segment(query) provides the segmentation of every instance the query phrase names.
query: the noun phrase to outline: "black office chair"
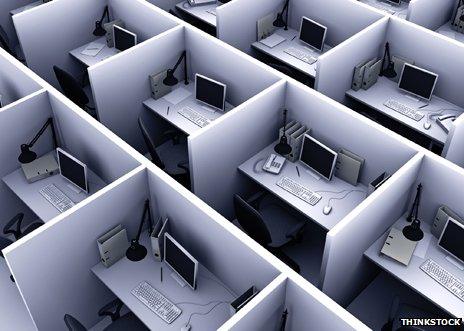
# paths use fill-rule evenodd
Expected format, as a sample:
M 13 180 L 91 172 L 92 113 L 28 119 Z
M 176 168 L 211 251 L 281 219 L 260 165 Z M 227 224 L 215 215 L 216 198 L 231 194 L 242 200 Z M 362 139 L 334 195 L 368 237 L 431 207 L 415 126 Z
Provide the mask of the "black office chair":
M 166 154 L 173 153 L 175 148 L 187 150 L 185 146 L 180 143 L 180 139 L 181 134 L 179 131 L 171 130 L 164 131 L 161 139 L 156 144 L 149 132 L 146 124 L 141 115 L 138 119 L 138 124 L 149 153 L 150 158 L 153 163 L 171 176 L 188 189 L 190 189 L 190 177 L 188 161 L 179 162 L 175 161 L 171 161 L 170 163 L 164 162 L 163 159 L 172 159 L 167 157 L 162 159 L 163 154 L 168 155 Z
M 20 50 L 15 50 L 11 44 L 7 34 L 3 27 L 0 24 L 0 47 L 2 48 L 11 55 L 18 59 L 19 61 L 24 62 L 24 60 L 20 55 Z
M 285 65 L 272 62 L 269 62 L 266 64 L 275 69 L 292 78 L 299 80 L 295 73 L 287 66 Z M 303 78 L 302 83 L 306 85 L 311 86 L 311 81 L 308 79 L 304 79 Z
M 118 330 L 123 331 L 130 330 L 137 331 L 141 331 L 150 330 L 131 312 L 130 312 L 121 316 L 120 311 L 123 305 L 123 303 L 120 299 L 116 299 L 111 302 L 99 310 L 98 315 L 103 317 L 104 316 L 111 316 L 112 323 L 103 330 L 108 331 L 116 331 Z M 87 331 L 88 329 L 74 317 L 68 314 L 65 314 L 64 319 L 66 325 L 69 331 Z
M 247 201 L 235 193 L 234 198 L 234 208 L 238 223 L 248 235 L 275 255 L 297 272 L 300 273 L 300 267 L 294 260 L 284 253 L 283 248 L 287 247 L 300 241 L 306 222 L 298 220 L 291 215 L 283 208 L 275 203 L 270 204 L 264 208 L 261 205 L 264 198 L 264 194 L 256 195 Z
M 81 108 L 88 112 L 92 116 L 96 118 L 95 108 L 89 106 L 90 101 L 84 90 L 77 80 L 71 75 L 67 72 L 57 66 L 53 66 L 54 72 L 60 86 L 63 91 L 64 95 L 72 101 Z

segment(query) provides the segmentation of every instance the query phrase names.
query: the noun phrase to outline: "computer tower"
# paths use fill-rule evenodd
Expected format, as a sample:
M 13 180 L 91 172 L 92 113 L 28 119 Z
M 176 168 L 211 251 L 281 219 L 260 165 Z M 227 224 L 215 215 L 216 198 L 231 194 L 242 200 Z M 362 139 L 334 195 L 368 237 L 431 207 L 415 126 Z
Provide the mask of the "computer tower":
M 113 26 L 116 25 L 122 28 L 125 28 L 125 23 L 120 19 L 118 19 L 104 24 L 103 26 L 106 32 L 106 42 L 108 47 L 114 47 L 114 43 Z
M 149 77 L 151 90 L 151 94 L 152 98 L 156 100 L 170 93 L 172 89 L 172 87 L 168 86 L 163 83 L 163 81 L 166 77 L 167 73 L 167 70 L 164 70 L 164 71 L 150 75 Z
M 436 237 L 439 238 L 449 218 L 451 218 L 461 223 L 462 224 L 464 224 L 464 220 L 447 206 L 442 205 L 438 209 L 431 229 L 431 233 Z

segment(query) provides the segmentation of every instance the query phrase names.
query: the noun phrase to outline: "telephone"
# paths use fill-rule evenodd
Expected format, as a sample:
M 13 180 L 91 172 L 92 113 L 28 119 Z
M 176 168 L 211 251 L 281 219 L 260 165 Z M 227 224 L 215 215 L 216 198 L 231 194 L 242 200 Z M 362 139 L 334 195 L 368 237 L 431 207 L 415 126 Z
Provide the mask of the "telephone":
M 449 133 L 450 129 L 451 129 L 452 123 L 456 118 L 456 116 L 452 114 L 447 114 L 437 117 L 436 121 L 439 126 L 447 133 Z
M 273 154 L 271 154 L 263 166 L 263 170 L 274 174 L 279 174 L 286 160 L 285 157 L 279 155 Z

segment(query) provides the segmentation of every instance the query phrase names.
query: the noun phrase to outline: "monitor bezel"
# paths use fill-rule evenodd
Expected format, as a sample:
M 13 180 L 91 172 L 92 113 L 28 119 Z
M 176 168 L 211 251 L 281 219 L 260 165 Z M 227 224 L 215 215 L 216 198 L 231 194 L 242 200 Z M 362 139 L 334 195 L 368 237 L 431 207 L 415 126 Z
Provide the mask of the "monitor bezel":
M 306 45 L 317 51 L 322 52 L 324 48 L 326 35 L 327 33 L 327 27 L 305 16 L 302 16 L 300 24 L 299 36 L 299 40 Z M 302 40 L 301 37 L 303 23 L 305 19 L 313 23 L 314 24 L 319 26 L 323 28 L 324 30 L 324 34 L 323 36 L 321 48 L 319 49 Z
M 454 258 L 463 263 L 464 263 L 464 260 L 456 256 L 451 252 L 441 245 L 441 241 L 444 234 L 447 228 L 449 223 L 451 222 L 455 224 L 459 227 L 463 229 L 464 232 L 464 224 L 462 224 L 456 220 L 451 217 L 448 217 L 448 219 L 438 240 L 437 245 L 439 247 Z
M 113 28 L 113 40 L 114 48 L 121 52 L 122 52 L 131 48 L 137 45 L 138 40 L 137 39 L 137 34 L 134 33 L 126 29 L 121 27 L 116 24 L 114 24 L 112 28 Z M 129 48 L 124 50 L 120 50 L 120 49 L 116 47 L 116 33 L 115 35 L 116 28 L 134 37 L 134 45 Z
M 196 73 L 195 78 L 195 99 L 199 102 L 212 108 L 225 112 L 225 105 L 226 101 L 227 85 L 223 83 L 210 78 L 201 74 Z M 223 89 L 224 93 L 223 94 L 222 108 L 219 108 L 205 102 L 197 98 L 197 85 L 198 87 L 197 81 L 198 77 L 199 77 L 214 83 L 215 84 L 219 85 L 224 88 Z
M 305 133 L 302 143 L 300 152 L 299 161 L 305 166 L 309 168 L 320 176 L 328 180 L 329 181 L 332 179 L 338 156 L 338 153 L 328 147 L 307 133 Z M 312 141 L 325 149 L 331 153 L 335 156 L 332 164 L 330 173 L 329 177 L 327 177 L 319 172 L 315 169 L 313 168 L 301 159 L 301 157 L 303 153 L 304 145 L 307 137 L 309 139 Z
M 438 79 L 439 75 L 435 73 L 419 67 L 408 63 L 404 63 L 401 73 L 400 79 L 398 81 L 398 88 L 403 91 L 415 96 L 423 100 L 425 100 L 430 101 L 433 95 Z M 403 76 L 405 69 L 406 65 L 420 71 L 433 75 L 435 78 L 434 84 L 431 90 L 431 92 L 429 98 L 424 97 L 407 90 L 400 87 Z
M 197 280 L 198 266 L 198 261 L 179 243 L 167 232 L 164 235 L 164 254 L 163 258 L 165 263 L 189 286 L 192 290 L 196 289 Z M 167 238 L 177 246 L 188 258 L 194 262 L 194 273 L 193 282 L 194 282 L 193 286 L 181 275 L 179 273 L 166 259 L 166 242 Z
M 86 164 L 85 164 L 73 156 L 62 149 L 58 147 L 56 150 L 57 155 L 57 159 L 60 173 L 60 176 L 64 178 L 73 185 L 88 194 L 89 193 L 88 182 L 88 173 Z M 64 154 L 64 155 L 72 160 L 79 165 L 84 168 L 85 184 L 85 190 L 72 181 L 62 174 L 61 167 L 60 157 L 60 153 Z
M 397 6 L 400 6 L 402 2 L 402 0 L 395 1 L 393 0 L 386 0 L 386 2 L 390 3 Z

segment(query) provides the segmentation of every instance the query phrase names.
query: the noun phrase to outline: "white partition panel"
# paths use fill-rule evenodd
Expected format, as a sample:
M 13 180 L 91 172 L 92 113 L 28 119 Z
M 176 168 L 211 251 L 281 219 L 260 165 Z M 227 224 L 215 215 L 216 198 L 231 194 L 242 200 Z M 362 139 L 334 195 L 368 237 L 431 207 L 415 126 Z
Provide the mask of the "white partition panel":
M 0 3 L 0 26 L 2 26 L 6 33 L 12 45 L 16 45 L 18 41 L 17 38 L 13 23 L 11 18 L 10 11 L 14 10 L 27 5 L 33 2 L 35 0 L 2 0 Z
M 285 82 L 281 81 L 244 104 L 238 109 L 224 116 L 223 120 L 214 123 L 200 134 L 189 137 L 189 155 L 195 194 L 206 202 L 216 210 L 229 219 L 234 215 L 232 200 L 233 194 L 244 194 L 249 193 L 248 181 L 238 172 L 237 167 L 273 141 L 277 139 L 278 128 L 281 123 L 281 110 L 284 105 L 285 97 Z
M 177 0 L 145 0 L 148 2 L 162 9 L 167 11 L 170 9 L 174 9 L 176 5 L 177 4 L 181 1 Z
M 410 2 L 410 15 L 408 19 L 409 21 L 430 29 L 435 30 L 445 23 L 450 19 L 452 13 L 456 6 L 457 0 L 417 0 Z
M 128 231 L 128 237 L 135 236 L 145 200 L 148 195 L 146 170 L 139 168 L 86 200 L 78 210 L 63 217 L 59 217 L 43 226 L 34 233 L 18 241 L 4 250 L 5 256 L 23 298 L 36 325 L 39 330 L 64 330 L 66 327 L 63 320 L 64 314 L 72 314 L 88 327 L 96 324 L 100 318 L 97 313 L 99 309 L 112 300 L 114 296 L 89 270 L 101 260 L 96 242 L 97 238 L 118 224 L 122 224 Z
M 414 182 L 416 181 L 422 163 L 423 155 L 418 153 L 388 181 L 371 195 L 366 202 L 364 209 L 350 215 L 332 229 L 327 236 L 323 259 L 321 277 L 323 281 L 323 291 L 341 305 L 347 305 L 370 282 L 375 275 L 376 270 L 363 257 L 364 251 L 398 219 L 407 209 Z
M 450 132 L 448 140 L 442 155 L 452 162 L 464 168 L 464 116 L 460 116 L 457 120 L 454 121 Z

